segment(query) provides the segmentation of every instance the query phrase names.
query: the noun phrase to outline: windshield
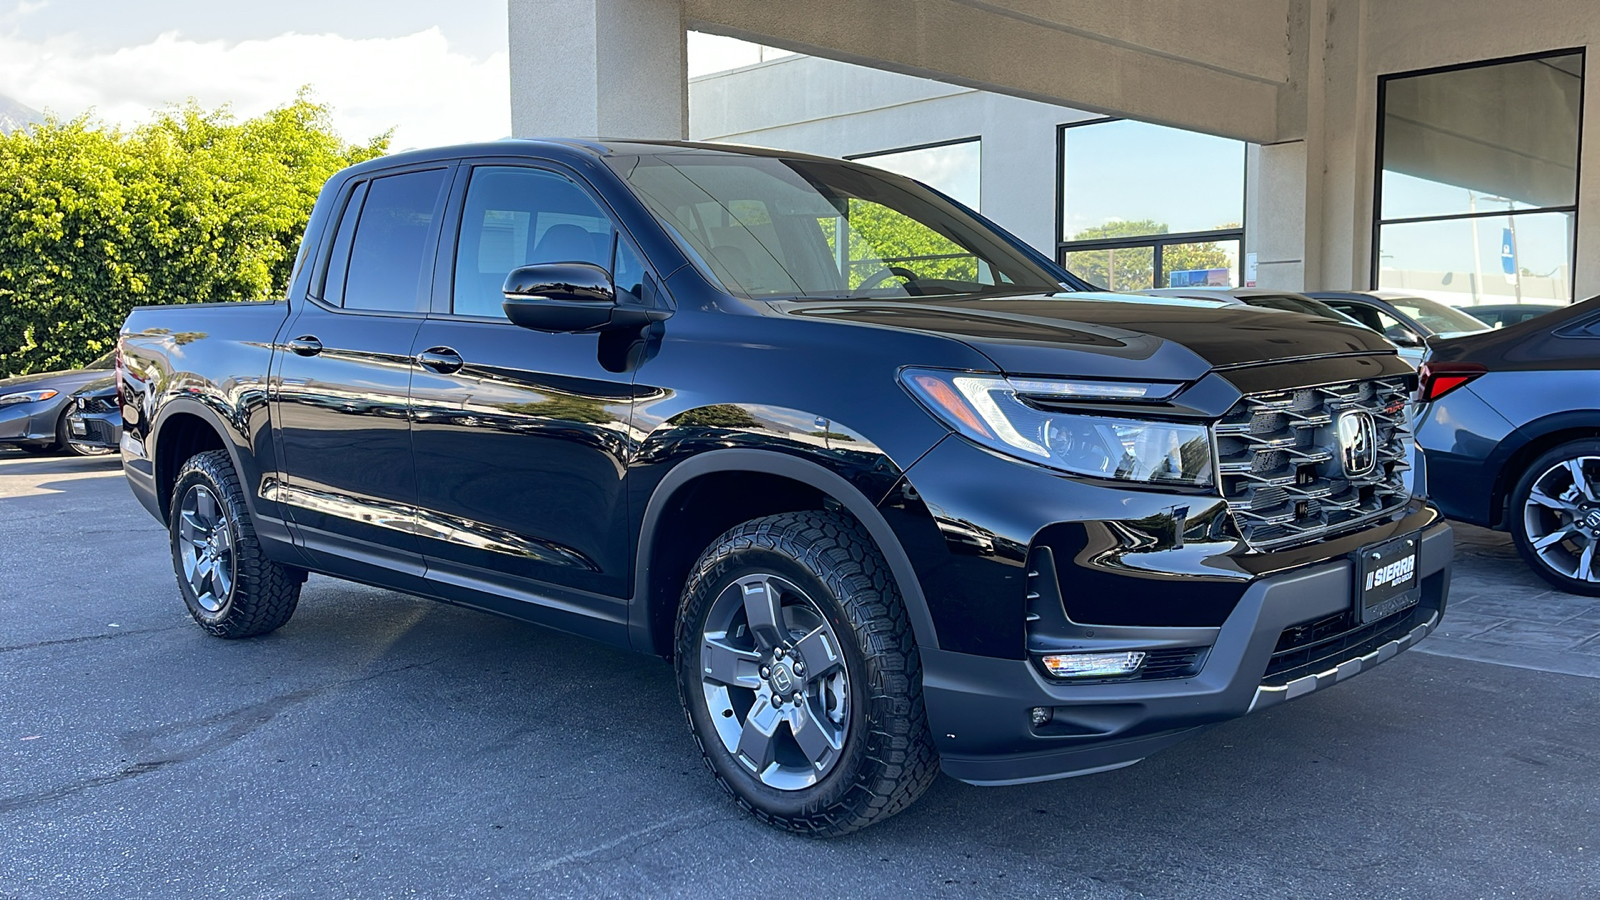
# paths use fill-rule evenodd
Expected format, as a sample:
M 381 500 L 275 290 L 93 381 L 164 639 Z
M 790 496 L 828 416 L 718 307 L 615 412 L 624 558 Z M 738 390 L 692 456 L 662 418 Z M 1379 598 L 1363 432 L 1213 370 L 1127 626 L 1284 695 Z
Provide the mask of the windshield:
M 1407 297 L 1390 299 L 1388 303 L 1401 313 L 1419 323 L 1431 333 L 1474 332 L 1488 330 L 1488 326 L 1464 312 L 1431 300 Z
M 640 198 L 698 260 L 733 294 L 759 300 L 890 299 L 1060 292 L 1066 276 L 1039 264 L 949 201 L 911 181 L 849 163 L 685 152 L 610 160 Z

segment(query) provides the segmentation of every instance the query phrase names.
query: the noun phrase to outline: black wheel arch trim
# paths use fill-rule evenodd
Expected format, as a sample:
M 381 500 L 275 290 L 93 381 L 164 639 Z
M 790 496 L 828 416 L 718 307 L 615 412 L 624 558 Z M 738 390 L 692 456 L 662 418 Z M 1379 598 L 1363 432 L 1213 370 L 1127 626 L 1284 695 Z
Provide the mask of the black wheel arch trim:
M 242 483 L 243 476 L 249 469 L 241 465 L 243 454 L 249 450 L 242 438 L 213 406 L 192 397 L 175 397 L 164 402 L 150 427 L 148 453 L 153 475 L 159 479 L 159 470 L 156 466 L 156 458 L 160 451 L 163 430 L 173 417 L 180 414 L 192 415 L 206 422 L 217 433 L 235 471 L 240 474 L 244 500 L 259 540 L 266 544 L 294 545 L 288 524 L 278 513 L 277 505 L 258 497 L 255 486 Z M 161 508 L 165 508 L 165 499 L 157 496 L 156 501 Z M 159 480 L 154 486 L 159 496 Z
M 812 461 L 782 453 L 751 449 L 736 448 L 707 451 L 677 464 L 654 489 L 645 510 L 635 555 L 633 589 L 628 605 L 628 625 L 632 646 L 639 651 L 655 654 L 651 610 L 650 562 L 659 521 L 675 492 L 698 477 L 719 472 L 750 472 L 779 476 L 805 484 L 838 501 L 865 528 L 884 557 L 900 591 L 919 648 L 938 649 L 937 632 L 924 595 L 910 559 L 891 528 L 871 500 L 840 475 Z
M 1489 510 L 1495 521 L 1488 523 L 1491 527 L 1504 527 L 1508 506 L 1514 487 L 1522 475 L 1522 471 L 1513 471 L 1512 464 L 1532 445 L 1544 442 L 1549 436 L 1565 432 L 1589 432 L 1600 437 L 1600 410 L 1571 410 L 1552 414 L 1519 425 L 1495 447 L 1488 460 L 1493 477 Z M 1530 462 L 1540 453 L 1535 453 L 1524 461 Z M 1575 435 L 1572 439 L 1577 440 L 1583 437 Z

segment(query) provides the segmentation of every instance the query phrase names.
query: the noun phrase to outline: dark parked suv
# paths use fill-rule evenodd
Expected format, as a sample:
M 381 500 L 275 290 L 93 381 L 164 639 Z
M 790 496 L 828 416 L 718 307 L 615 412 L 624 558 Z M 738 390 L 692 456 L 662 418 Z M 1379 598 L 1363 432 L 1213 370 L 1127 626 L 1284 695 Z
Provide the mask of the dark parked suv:
M 387 156 L 336 175 L 317 202 L 286 298 L 277 302 L 139 309 L 123 327 L 121 381 L 124 468 L 138 498 L 168 527 L 181 594 L 197 623 L 223 638 L 262 634 L 287 622 L 310 570 L 502 613 L 673 659 L 690 727 L 717 779 L 762 820 L 800 832 L 841 834 L 905 809 L 941 771 L 976 784 L 1015 784 L 1130 765 L 1203 726 L 1307 694 L 1382 662 L 1428 634 L 1445 610 L 1452 533 L 1437 512 L 1403 488 L 1403 422 L 1415 375 L 1380 336 L 1351 323 L 1187 300 L 1098 294 L 969 210 L 914 182 L 852 163 L 760 151 L 674 144 L 513 141 Z

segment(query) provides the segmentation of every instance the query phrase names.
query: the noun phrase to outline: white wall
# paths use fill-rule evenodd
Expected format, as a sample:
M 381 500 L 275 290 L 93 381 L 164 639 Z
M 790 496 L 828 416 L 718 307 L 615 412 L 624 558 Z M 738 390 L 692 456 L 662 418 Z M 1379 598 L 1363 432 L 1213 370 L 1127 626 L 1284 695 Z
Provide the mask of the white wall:
M 691 79 L 689 89 L 691 139 L 733 142 L 833 156 L 850 156 L 971 137 L 981 138 L 980 211 L 1052 258 L 1056 243 L 1056 126 L 1091 117 L 1095 114 L 812 57 L 796 56 Z

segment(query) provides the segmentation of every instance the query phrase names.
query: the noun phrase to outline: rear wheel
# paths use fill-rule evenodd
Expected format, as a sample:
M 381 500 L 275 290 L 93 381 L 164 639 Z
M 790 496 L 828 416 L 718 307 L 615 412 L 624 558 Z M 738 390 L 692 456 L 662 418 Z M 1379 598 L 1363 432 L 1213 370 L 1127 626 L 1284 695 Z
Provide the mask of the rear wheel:
M 744 523 L 721 536 L 692 570 L 678 617 L 676 659 L 680 692 L 693 733 L 712 772 L 739 804 L 770 825 L 819 836 L 844 834 L 900 812 L 921 795 L 937 776 L 938 766 L 922 703 L 920 662 L 903 603 L 876 546 L 855 521 L 833 513 L 805 512 L 773 516 Z
M 1565 591 L 1600 597 L 1600 483 L 1600 440 L 1579 440 L 1558 446 L 1537 459 L 1524 473 L 1513 492 L 1506 522 L 1525 561 L 1543 578 Z
M 171 497 L 169 530 L 174 564 L 181 595 L 193 619 L 209 633 L 224 638 L 243 638 L 271 632 L 286 623 L 295 611 L 303 578 L 301 571 L 271 561 L 261 552 L 237 477 L 226 451 L 215 450 L 193 456 L 181 467 Z

